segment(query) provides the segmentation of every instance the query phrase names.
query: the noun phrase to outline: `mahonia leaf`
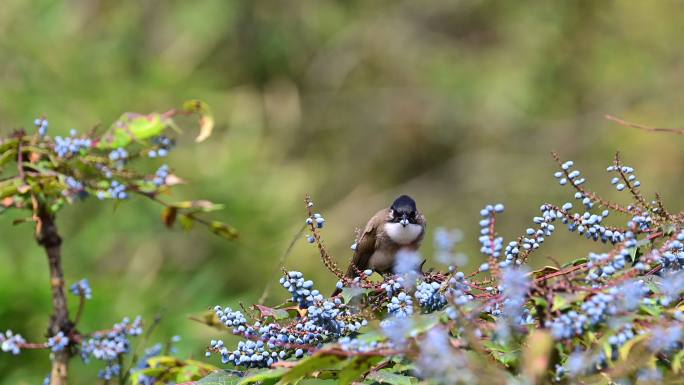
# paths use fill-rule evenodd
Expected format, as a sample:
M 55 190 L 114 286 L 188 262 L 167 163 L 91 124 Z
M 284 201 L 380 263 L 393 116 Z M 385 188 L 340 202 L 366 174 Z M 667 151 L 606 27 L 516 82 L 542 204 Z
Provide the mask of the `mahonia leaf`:
M 253 372 L 249 374 L 239 382 L 239 385 L 258 383 L 262 384 L 266 381 L 272 381 L 277 380 L 281 378 L 283 374 L 287 372 L 287 369 L 283 368 L 275 368 L 273 369 L 261 370 Z
M 286 383 L 290 383 L 298 380 L 309 374 L 323 370 L 336 369 L 338 364 L 346 358 L 333 355 L 317 353 L 301 360 L 293 367 L 282 376 L 281 382 Z
M 682 369 L 682 365 L 684 360 L 684 350 L 681 350 L 673 356 L 671 366 L 672 370 L 675 374 L 679 374 Z
M 203 378 L 196 382 L 196 385 L 237 385 L 240 381 L 242 379 L 231 372 L 221 371 L 216 371 Z
M 412 385 L 417 383 L 418 381 L 416 378 L 396 373 L 391 369 L 383 369 L 376 371 L 372 371 L 366 378 L 377 382 L 382 384 L 397 385 Z
M 381 356 L 357 356 L 348 360 L 344 366 L 341 369 L 339 374 L 338 383 L 347 385 L 350 384 L 362 374 L 368 371 L 376 364 L 385 358 Z
M 17 155 L 17 151 L 15 148 L 11 148 L 7 150 L 0 154 L 0 168 L 12 160 L 16 159 Z
M 288 311 L 284 309 L 277 309 L 257 304 L 253 305 L 260 313 L 260 317 L 272 317 L 277 320 L 288 319 L 289 315 Z
M 171 119 L 158 113 L 152 113 L 146 115 L 128 112 L 122 115 L 108 130 L 101 138 L 98 147 L 102 149 L 112 149 L 125 147 L 135 141 L 143 141 L 160 135 L 168 127 L 173 124 Z

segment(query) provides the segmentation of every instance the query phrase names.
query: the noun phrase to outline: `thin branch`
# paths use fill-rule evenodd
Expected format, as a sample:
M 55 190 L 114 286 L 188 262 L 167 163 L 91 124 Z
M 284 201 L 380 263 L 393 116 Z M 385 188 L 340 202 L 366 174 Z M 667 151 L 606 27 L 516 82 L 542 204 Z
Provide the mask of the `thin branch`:
M 271 276 L 271 280 L 269 278 L 263 292 L 258 301 L 258 305 L 263 305 L 268 297 L 270 293 L 272 286 L 273 278 L 277 276 L 282 268 L 283 268 L 287 258 L 288 258 L 296 243 L 302 236 L 308 225 L 304 224 L 293 237 L 290 243 L 287 248 L 278 261 L 276 268 Z
M 653 127 L 635 123 L 629 122 L 611 115 L 605 115 L 605 118 L 616 123 L 626 127 L 634 128 L 650 132 L 663 132 L 675 134 L 680 135 L 684 135 L 684 129 L 680 128 L 673 128 Z
M 561 167 L 561 170 L 567 180 L 573 187 L 577 191 L 587 198 L 603 207 L 611 209 L 615 211 L 620 212 L 631 215 L 638 214 L 635 210 L 630 210 L 618 204 L 601 198 L 595 193 L 591 191 L 585 189 L 581 186 L 575 182 L 574 178 L 570 178 L 569 171 L 564 169 Z M 552 156 L 560 166 L 562 166 L 562 161 L 558 153 L 552 152 Z
M 119 371 L 124 374 L 120 379 L 120 384 L 124 385 L 130 375 L 131 370 L 136 362 L 138 358 L 140 350 L 147 342 L 151 336 L 153 332 L 160 323 L 163 317 L 164 309 L 156 314 L 154 320 L 147 329 L 142 339 L 138 343 L 131 357 L 131 361 L 125 371 Z M 120 362 L 121 368 L 124 365 Z
M 614 159 L 614 165 L 622 180 L 632 195 L 643 210 L 648 210 L 648 205 L 638 189 L 631 183 L 628 177 L 624 171 L 623 171 L 619 152 L 616 152 Z
M 73 322 L 75 327 L 79 322 L 83 313 L 85 306 L 86 300 L 84 292 L 82 290 L 80 291 L 79 292 L 79 305 L 75 318 Z
M 64 288 L 64 277 L 61 259 L 61 246 L 62 240 L 58 232 L 54 217 L 44 202 L 39 202 L 37 198 L 33 195 L 34 214 L 38 219 L 36 226 L 36 240 L 45 250 L 48 260 L 50 275 L 50 282 L 52 290 L 52 301 L 53 309 L 48 330 L 48 335 L 57 335 L 60 331 L 69 336 L 75 326 L 70 320 L 68 310 L 67 299 Z M 67 348 L 62 351 L 54 353 L 54 358 L 52 362 L 51 385 L 67 385 L 68 371 L 68 362 L 71 354 Z
M 311 231 L 314 238 L 315 243 L 319 250 L 321 258 L 324 263 L 325 267 L 331 272 L 340 279 L 344 279 L 345 275 L 339 268 L 332 258 L 328 253 L 325 247 L 322 242 L 321 238 L 320 233 L 317 228 L 316 221 L 312 221 L 308 226 Z M 308 217 L 313 219 L 313 213 L 312 211 L 313 203 L 309 195 L 307 193 L 305 200 Z

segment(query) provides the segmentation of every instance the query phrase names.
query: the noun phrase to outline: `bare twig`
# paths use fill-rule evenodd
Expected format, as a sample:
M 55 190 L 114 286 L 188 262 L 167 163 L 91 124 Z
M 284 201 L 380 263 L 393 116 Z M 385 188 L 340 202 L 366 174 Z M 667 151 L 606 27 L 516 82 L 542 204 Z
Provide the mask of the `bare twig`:
M 84 310 L 86 301 L 85 295 L 83 291 L 79 291 L 79 305 L 75 318 L 73 322 L 75 327 L 79 322 L 80 320 Z
M 278 261 L 276 268 L 271 276 L 271 280 L 269 278 L 263 292 L 258 301 L 258 305 L 263 305 L 270 294 L 270 291 L 272 287 L 273 278 L 277 276 L 282 268 L 283 268 L 285 263 L 296 243 L 302 236 L 306 228 L 306 224 L 304 224 L 293 237 L 290 243 L 285 251 L 281 256 Z
M 616 203 L 600 198 L 598 195 L 591 191 L 587 190 L 580 185 L 575 182 L 574 178 L 570 178 L 569 171 L 564 169 L 561 166 L 561 170 L 567 180 L 573 187 L 577 191 L 587 198 L 603 207 L 611 209 L 615 211 L 624 213 L 632 215 L 637 214 L 634 210 L 630 210 Z M 553 157 L 559 165 L 563 165 L 561 159 L 558 153 L 552 152 Z
M 605 115 L 605 118 L 609 120 L 617 123 L 623 126 L 639 129 L 646 131 L 653 132 L 663 132 L 681 135 L 684 135 L 684 129 L 680 128 L 671 128 L 653 127 L 635 123 L 629 122 L 611 115 Z

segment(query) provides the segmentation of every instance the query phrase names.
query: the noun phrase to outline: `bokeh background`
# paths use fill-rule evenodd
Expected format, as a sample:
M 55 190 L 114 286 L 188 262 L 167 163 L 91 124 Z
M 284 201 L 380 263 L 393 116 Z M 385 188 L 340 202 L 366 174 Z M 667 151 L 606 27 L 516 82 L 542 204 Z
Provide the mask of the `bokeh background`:
M 225 203 L 227 208 L 214 216 L 238 227 L 241 237 L 229 242 L 202 230 L 166 230 L 159 220 L 160 208 L 137 199 L 116 207 L 91 200 L 65 209 L 58 220 L 64 241 L 64 269 L 69 282 L 88 276 L 94 291 L 80 329 L 93 331 L 138 313 L 149 320 L 162 311 L 164 318 L 152 341 L 180 334 L 179 357 L 202 357 L 207 341 L 218 333 L 188 319 L 216 304 L 233 305 L 255 302 L 277 268 L 277 261 L 304 220 L 303 196 L 310 193 L 327 220 L 324 239 L 341 265 L 349 258 L 355 228 L 401 193 L 412 194 L 430 221 L 423 252 L 433 267 L 431 236 L 439 225 L 463 230 L 464 240 L 457 249 L 469 255 L 473 267 L 484 261 L 478 253 L 478 210 L 488 202 L 504 202 L 508 208 L 499 225 L 507 240 L 522 234 L 542 203 L 571 201 L 572 193 L 554 183 L 552 149 L 575 161 L 594 189 L 609 198 L 627 203 L 628 196 L 612 190 L 605 169 L 617 149 L 636 170 L 648 197 L 659 191 L 672 211 L 682 208 L 683 137 L 648 133 L 615 125 L 602 117 L 607 114 L 658 126 L 684 126 L 682 112 L 684 83 L 683 12 L 680 2 L 596 1 L 547 2 L 527 1 L 162 1 L 3 1 L 0 10 L 0 134 L 31 125 L 36 115 L 48 115 L 52 135 L 113 122 L 123 111 L 163 111 L 191 98 L 202 98 L 212 106 L 218 123 L 214 136 L 205 143 L 194 144 L 192 130 L 185 131 L 168 162 L 191 183 L 175 192 L 177 200 L 198 197 Z M 50 308 L 45 256 L 33 242 L 31 226 L 10 224 L 23 213 L 7 213 L 0 218 L 0 329 L 10 328 L 32 340 L 42 340 Z M 46 352 L 28 352 L 16 357 L 0 354 L 0 384 L 38 384 L 50 368 Z M 532 264 L 552 264 L 547 255 L 564 261 L 603 248 L 560 230 Z M 304 272 L 327 293 L 335 282 L 302 236 L 285 265 Z M 75 359 L 72 368 L 74 384 L 92 384 L 98 364 L 87 367 Z M 278 303 L 286 294 L 276 286 L 268 303 Z

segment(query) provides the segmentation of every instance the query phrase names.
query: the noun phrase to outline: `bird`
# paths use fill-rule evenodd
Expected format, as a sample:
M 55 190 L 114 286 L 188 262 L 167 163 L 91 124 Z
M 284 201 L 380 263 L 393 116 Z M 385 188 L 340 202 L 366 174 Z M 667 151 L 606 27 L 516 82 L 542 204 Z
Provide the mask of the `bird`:
M 402 195 L 394 200 L 390 207 L 382 209 L 370 218 L 357 240 L 353 257 L 345 275 L 348 278 L 354 278 L 361 272 L 370 269 L 382 274 L 393 272 L 395 258 L 399 251 L 414 251 L 418 249 L 425 234 L 426 222 L 424 215 L 417 209 L 415 200 L 407 195 Z M 333 295 L 337 295 L 342 290 L 338 288 Z

